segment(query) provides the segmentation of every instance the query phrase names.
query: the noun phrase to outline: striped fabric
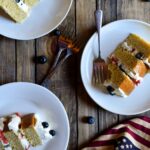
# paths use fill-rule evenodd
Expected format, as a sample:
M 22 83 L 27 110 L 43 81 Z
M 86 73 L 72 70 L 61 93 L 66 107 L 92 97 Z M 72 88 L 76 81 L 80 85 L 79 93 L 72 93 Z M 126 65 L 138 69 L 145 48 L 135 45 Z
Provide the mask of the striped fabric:
M 91 143 L 85 148 L 81 150 L 150 150 L 150 118 L 146 117 L 147 116 L 143 116 L 124 122 L 121 124 L 108 130 L 101 135 L 95 140 Z

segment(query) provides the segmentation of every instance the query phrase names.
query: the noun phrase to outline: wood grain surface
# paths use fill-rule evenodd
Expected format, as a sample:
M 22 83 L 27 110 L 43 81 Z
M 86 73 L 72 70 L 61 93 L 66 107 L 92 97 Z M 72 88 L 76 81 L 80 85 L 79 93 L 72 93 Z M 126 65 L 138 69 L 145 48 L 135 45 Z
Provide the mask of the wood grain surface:
M 80 61 L 84 46 L 91 35 L 96 31 L 95 26 L 94 16 L 94 12 L 96 8 L 96 0 L 74 0 L 73 4 L 69 13 L 67 17 L 62 24 L 68 31 L 72 30 L 74 35 L 81 37 L 83 45 L 79 53 L 74 55 L 67 60 L 62 66 L 57 69 L 55 73 L 52 77 L 49 83 L 49 89 L 53 91 L 60 99 L 64 105 L 66 110 L 68 114 L 70 125 L 70 139 L 69 143 L 68 150 L 75 150 L 80 149 L 86 145 L 100 133 L 107 128 L 116 124 L 125 119 L 131 118 L 135 116 L 123 116 L 111 113 L 103 109 L 94 103 L 85 90 L 81 80 L 80 73 Z M 40 84 L 46 75 L 54 60 L 55 54 L 56 56 L 56 51 L 52 50 L 52 44 L 53 34 L 49 34 L 45 36 L 35 40 L 29 41 L 17 41 L 13 40 L 0 36 L 0 83 L 1 85 L 6 83 L 18 81 L 34 82 Z M 146 2 L 142 0 L 101 0 L 100 7 L 104 12 L 103 25 L 116 20 L 121 19 L 136 19 L 144 21 L 150 23 L 150 2 Z M 38 64 L 33 61 L 35 57 L 42 55 L 47 56 L 48 60 L 46 64 Z M 84 122 L 87 116 L 94 116 L 96 121 L 94 125 L 90 125 Z M 150 116 L 150 111 L 143 114 L 149 116 Z

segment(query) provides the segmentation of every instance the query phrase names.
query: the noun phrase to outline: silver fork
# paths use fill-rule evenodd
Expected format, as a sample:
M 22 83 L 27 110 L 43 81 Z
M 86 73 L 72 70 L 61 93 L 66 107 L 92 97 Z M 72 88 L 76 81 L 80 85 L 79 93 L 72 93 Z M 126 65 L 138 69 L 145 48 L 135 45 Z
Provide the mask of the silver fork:
M 101 56 L 100 40 L 100 36 L 102 24 L 103 12 L 104 11 L 100 10 L 100 0 L 97 0 L 96 3 L 95 19 L 96 25 L 98 36 L 98 56 L 93 62 L 93 73 L 92 80 L 93 84 L 97 85 L 99 84 L 103 84 L 104 82 L 108 77 L 108 67 L 105 61 Z
M 80 40 L 78 38 L 74 38 L 74 40 L 71 39 L 71 34 L 72 34 L 74 33 L 69 30 L 71 29 L 66 30 L 66 27 L 58 39 L 58 43 L 57 43 L 59 48 L 58 52 L 53 63 L 52 67 L 50 67 L 47 75 L 42 82 L 41 85 L 48 88 L 48 87 L 50 83 L 50 79 L 57 69 L 57 68 L 63 64 L 65 60 L 71 56 L 75 53 L 79 52 L 80 48 L 82 44 Z M 66 34 L 66 32 L 68 33 L 69 31 L 69 34 Z M 62 27 L 61 28 L 62 30 Z

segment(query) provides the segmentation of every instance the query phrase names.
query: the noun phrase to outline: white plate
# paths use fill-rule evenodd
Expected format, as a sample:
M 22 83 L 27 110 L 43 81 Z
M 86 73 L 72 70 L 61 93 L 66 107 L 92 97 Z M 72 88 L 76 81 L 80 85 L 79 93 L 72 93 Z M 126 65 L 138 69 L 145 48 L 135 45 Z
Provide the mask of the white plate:
M 10 38 L 21 40 L 28 40 L 37 38 L 47 34 L 55 28 L 64 20 L 70 9 L 73 0 L 40 0 L 39 4 L 36 5 L 33 9 L 31 13 L 31 16 L 23 23 L 22 24 L 14 23 L 12 20 L 8 19 L 2 15 L 0 15 L 0 34 Z
M 81 74 L 83 83 L 88 93 L 91 97 L 97 104 L 105 109 L 118 114 L 129 115 L 138 114 L 146 111 L 150 109 L 150 94 L 149 90 L 150 84 L 150 74 L 146 75 L 142 83 L 134 90 L 130 96 L 126 98 L 122 98 L 117 96 L 112 96 L 108 94 L 103 93 L 101 90 L 92 86 L 91 81 L 93 63 L 94 57 L 95 59 L 98 55 L 98 51 L 97 34 L 95 33 L 88 42 L 85 48 L 82 56 L 81 65 Z M 134 33 L 137 34 L 142 37 L 146 40 L 150 41 L 150 25 L 146 23 L 140 21 L 134 20 L 119 20 L 121 21 L 116 21 L 104 26 L 102 29 L 101 36 L 101 43 L 102 57 L 106 59 L 109 55 L 116 47 L 119 43 L 123 41 L 130 33 Z
M 0 116 L 8 115 L 15 112 L 20 112 L 24 114 L 33 113 L 37 113 L 43 118 L 43 122 L 44 120 L 48 121 L 53 129 L 56 130 L 56 134 L 53 138 L 53 139 L 49 141 L 46 145 L 40 146 L 36 148 L 30 149 L 33 150 L 50 150 L 48 149 L 55 150 L 66 150 L 67 148 L 69 137 L 69 131 L 70 133 L 68 118 L 64 108 L 62 104 L 56 96 L 51 92 L 45 88 L 35 84 L 29 83 L 11 83 L 1 86 L 0 87 Z

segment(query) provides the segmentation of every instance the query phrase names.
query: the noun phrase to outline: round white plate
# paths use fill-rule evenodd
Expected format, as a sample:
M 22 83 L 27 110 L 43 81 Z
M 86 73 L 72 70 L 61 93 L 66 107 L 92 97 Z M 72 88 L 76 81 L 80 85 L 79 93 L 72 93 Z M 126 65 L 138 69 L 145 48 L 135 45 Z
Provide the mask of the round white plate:
M 150 109 L 150 94 L 149 90 L 150 84 L 150 74 L 146 75 L 142 83 L 137 87 L 135 89 L 131 94 L 130 96 L 126 98 L 122 98 L 117 96 L 112 96 L 108 94 L 103 93 L 100 89 L 94 87 L 91 83 L 92 73 L 93 61 L 98 55 L 98 49 L 97 34 L 95 33 L 90 39 L 87 44 L 85 48 L 82 56 L 81 65 L 81 74 L 83 83 L 86 89 L 86 90 L 90 96 L 97 104 L 105 109 L 114 113 L 126 115 L 130 115 L 137 114 L 144 112 Z M 102 29 L 101 34 L 101 43 L 102 57 L 106 59 L 109 55 L 116 47 L 119 43 L 123 41 L 130 33 L 134 33 L 137 34 L 142 37 L 146 40 L 150 41 L 150 25 L 146 23 L 140 21 L 134 20 L 119 20 L 121 21 L 116 21 L 104 26 Z
M 30 16 L 25 22 L 21 24 L 13 22 L 11 19 L 7 19 L 3 14 L 1 15 L 0 13 L 0 34 L 10 38 L 21 40 L 28 40 L 37 38 L 47 34 L 54 29 L 64 20 L 70 9 L 73 0 L 40 0 L 40 1 L 33 9 Z
M 25 83 L 21 82 L 19 83 L 12 83 L 1 86 L 0 87 L 0 116 L 3 116 L 11 114 L 17 112 L 19 112 L 23 114 L 34 113 L 38 113 L 44 121 L 46 121 L 50 122 L 50 125 L 52 129 L 56 130 L 56 135 L 48 142 L 44 145 L 36 148 L 30 149 L 33 150 L 50 150 L 48 149 L 55 150 L 66 150 L 67 148 L 69 137 L 69 133 L 70 131 L 68 118 L 65 110 L 62 104 L 56 96 L 51 92 L 45 88 L 35 84 L 29 83 Z

